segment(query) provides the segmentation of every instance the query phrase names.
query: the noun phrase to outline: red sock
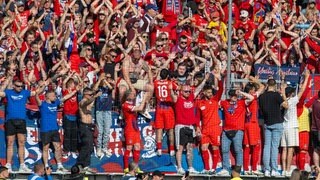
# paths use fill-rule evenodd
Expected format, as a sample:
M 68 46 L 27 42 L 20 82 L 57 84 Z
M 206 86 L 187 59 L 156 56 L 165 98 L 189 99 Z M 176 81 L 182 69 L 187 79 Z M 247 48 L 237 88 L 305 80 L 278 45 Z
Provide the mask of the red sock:
M 304 168 L 306 160 L 306 153 L 304 152 L 300 152 L 299 155 L 298 160 L 299 158 L 299 164 L 298 165 L 300 170 L 304 170 Z
M 248 171 L 249 169 L 249 161 L 250 151 L 250 147 L 245 146 L 243 152 L 243 167 L 244 171 Z
M 140 158 L 140 150 L 134 150 L 133 153 L 133 161 L 136 163 L 138 163 Z
M 128 168 L 129 161 L 130 151 L 131 150 L 125 150 L 124 155 L 124 169 Z
M 156 144 L 157 149 L 160 149 L 161 151 L 162 147 L 162 143 L 161 142 L 157 142 L 157 146 Z
M 209 154 L 208 150 L 202 150 L 202 156 L 204 164 L 204 169 L 206 170 L 210 170 L 209 165 Z
M 256 144 L 258 145 L 253 146 L 253 152 L 251 158 L 252 156 L 252 161 L 251 159 L 252 165 L 251 169 L 254 171 L 258 170 L 257 169 L 257 166 L 259 161 L 260 155 L 260 151 L 261 147 L 260 144 Z
M 212 168 L 215 169 L 216 169 L 217 165 L 221 160 L 220 151 L 219 149 L 215 149 L 217 150 L 213 150 L 212 153 L 212 161 L 213 163 Z
M 174 145 L 170 145 L 169 147 L 169 151 L 174 151 Z

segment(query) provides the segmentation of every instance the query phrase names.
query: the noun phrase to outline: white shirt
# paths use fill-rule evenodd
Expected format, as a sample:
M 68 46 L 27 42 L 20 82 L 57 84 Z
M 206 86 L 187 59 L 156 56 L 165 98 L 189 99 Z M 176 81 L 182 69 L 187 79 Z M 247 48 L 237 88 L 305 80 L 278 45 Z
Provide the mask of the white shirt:
M 294 128 L 298 127 L 297 109 L 297 105 L 299 101 L 298 96 L 293 96 L 295 97 L 288 98 L 288 109 L 285 110 L 284 117 L 284 124 L 283 122 L 284 128 Z

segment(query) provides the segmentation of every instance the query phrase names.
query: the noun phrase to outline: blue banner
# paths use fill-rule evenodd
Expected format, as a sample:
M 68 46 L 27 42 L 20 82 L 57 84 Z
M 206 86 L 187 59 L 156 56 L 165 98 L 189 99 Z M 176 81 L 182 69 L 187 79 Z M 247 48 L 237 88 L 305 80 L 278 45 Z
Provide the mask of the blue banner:
M 168 153 L 167 136 L 164 132 L 162 143 L 163 154 L 161 156 L 157 156 L 156 151 L 156 147 L 155 132 L 153 126 L 153 120 L 149 121 L 142 117 L 138 117 L 138 123 L 141 134 L 142 144 L 141 157 L 139 163 L 139 165 L 142 170 L 150 172 L 156 170 L 168 172 L 176 172 L 175 162 L 175 156 L 170 156 Z M 124 140 L 122 127 L 118 123 L 118 118 L 119 114 L 116 112 L 112 112 L 113 120 L 110 135 L 109 150 L 113 155 L 110 157 L 103 156 L 102 158 L 97 158 L 96 151 L 91 154 L 91 167 L 95 169 L 99 172 L 115 173 L 116 172 L 123 172 L 123 154 L 125 146 L 123 142 Z M 26 164 L 32 169 L 35 163 L 42 160 L 42 152 L 39 128 L 39 112 L 28 110 L 27 115 L 28 119 L 26 120 L 27 124 L 27 136 L 25 160 Z M 0 161 L 4 166 L 6 159 L 6 146 L 4 128 L 4 121 L 3 116 L 0 115 L 0 139 Z M 194 168 L 200 171 L 203 167 L 202 159 L 199 150 L 195 146 L 194 151 Z M 66 168 L 71 168 L 76 162 L 76 156 L 71 155 L 67 158 L 62 158 L 63 164 Z M 13 171 L 18 171 L 19 165 L 16 144 L 14 150 L 14 154 L 12 167 Z M 56 163 L 52 149 L 50 149 L 49 160 L 50 165 L 55 169 L 56 167 Z M 62 117 L 60 112 L 57 119 L 60 129 L 61 138 L 63 141 Z M 184 154 L 182 163 L 184 168 L 187 169 L 186 158 Z M 0 114 L 3 114 L 3 110 L 0 110 Z M 154 112 L 150 114 L 154 117 Z
M 255 70 L 255 74 L 259 76 L 259 79 L 268 79 L 272 77 L 272 78 L 277 80 L 280 79 L 280 71 L 282 71 L 285 75 L 285 81 L 293 83 L 297 83 L 299 82 L 300 74 L 300 68 L 298 67 L 284 67 L 272 66 L 264 64 L 255 64 L 254 66 Z

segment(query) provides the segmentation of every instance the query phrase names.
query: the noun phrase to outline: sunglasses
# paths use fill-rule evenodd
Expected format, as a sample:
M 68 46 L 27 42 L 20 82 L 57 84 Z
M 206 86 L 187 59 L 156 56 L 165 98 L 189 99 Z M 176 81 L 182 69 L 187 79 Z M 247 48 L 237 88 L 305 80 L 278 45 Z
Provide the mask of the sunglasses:
M 113 25 L 110 27 L 118 27 L 118 25 Z
M 85 49 L 88 51 L 92 51 L 92 49 L 90 48 Z
M 22 86 L 24 85 L 16 85 L 15 83 L 15 87 L 20 88 L 24 87 Z
M 0 60 L 4 60 L 4 57 L 0 57 Z
M 189 90 L 186 90 L 182 92 L 186 93 L 191 93 L 191 91 Z
M 88 25 L 93 25 L 93 23 L 85 23 Z
M 162 38 L 161 40 L 163 41 L 167 41 L 169 39 L 167 38 Z
M 165 45 L 156 45 L 156 47 L 163 47 Z
M 187 42 L 183 41 L 179 42 L 182 44 L 187 44 Z
M 142 36 L 142 38 L 148 38 L 148 36 Z

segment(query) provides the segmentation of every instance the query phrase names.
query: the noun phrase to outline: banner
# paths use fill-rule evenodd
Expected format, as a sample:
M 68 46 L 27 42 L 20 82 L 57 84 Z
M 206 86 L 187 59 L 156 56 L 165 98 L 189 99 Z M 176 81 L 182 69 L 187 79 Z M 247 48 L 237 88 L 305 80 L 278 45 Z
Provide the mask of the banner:
M 164 133 L 162 143 L 163 141 L 163 152 L 161 156 L 157 156 L 156 151 L 156 147 L 155 132 L 153 128 L 153 120 L 147 122 L 144 117 L 139 117 L 138 120 L 139 127 L 141 134 L 142 145 L 141 146 L 141 158 L 139 162 L 139 165 L 142 170 L 149 172 L 156 170 L 168 172 L 176 172 L 176 163 L 175 156 L 170 156 L 168 153 L 168 142 L 166 133 Z M 114 173 L 118 172 L 123 172 L 123 162 L 124 142 L 123 129 L 118 123 L 118 118 L 119 114 L 116 112 L 112 112 L 113 120 L 110 135 L 109 150 L 112 154 L 111 158 L 104 156 L 99 159 L 96 155 L 96 151 L 93 152 L 91 156 L 91 167 L 99 172 Z M 39 112 L 27 110 L 27 137 L 25 158 L 25 162 L 29 168 L 33 168 L 34 164 L 42 160 L 42 152 L 40 136 L 38 125 L 39 121 Z M 6 162 L 6 146 L 4 128 L 3 108 L 0 112 L 0 161 L 4 166 Z M 198 148 L 194 148 L 194 169 L 201 171 L 203 168 L 202 159 Z M 69 170 L 76 162 L 77 157 L 72 155 L 65 159 L 62 157 L 63 165 Z M 16 144 L 14 150 L 13 162 L 12 167 L 13 171 L 18 171 L 19 167 L 19 164 Z M 53 149 L 50 149 L 49 158 L 49 162 L 54 171 L 56 168 L 56 162 L 54 158 Z M 60 127 L 61 140 L 63 140 L 62 115 L 60 111 L 57 121 Z M 187 170 L 186 158 L 184 153 L 182 160 L 183 167 Z M 155 113 L 151 113 L 153 117 Z
M 274 79 L 278 80 L 282 79 L 280 77 L 280 69 L 285 75 L 285 81 L 293 83 L 297 83 L 299 82 L 300 72 L 300 68 L 298 67 L 284 67 L 272 66 L 264 64 L 255 64 L 254 66 L 255 70 L 255 74 L 259 76 L 259 79 L 263 79 L 265 80 L 270 78 L 271 77 Z

